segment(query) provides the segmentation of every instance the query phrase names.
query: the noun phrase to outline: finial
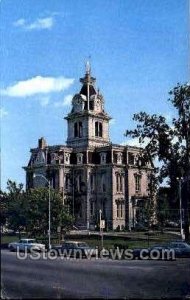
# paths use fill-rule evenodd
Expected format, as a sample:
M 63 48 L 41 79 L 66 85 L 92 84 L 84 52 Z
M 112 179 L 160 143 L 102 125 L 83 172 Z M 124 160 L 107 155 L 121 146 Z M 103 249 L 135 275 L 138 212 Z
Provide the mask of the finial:
M 86 74 L 90 74 L 91 69 L 90 62 L 90 57 L 91 59 L 90 55 L 87 61 L 86 62 L 85 66 L 86 72 Z
M 88 60 L 86 63 L 86 74 L 90 74 L 90 64 Z

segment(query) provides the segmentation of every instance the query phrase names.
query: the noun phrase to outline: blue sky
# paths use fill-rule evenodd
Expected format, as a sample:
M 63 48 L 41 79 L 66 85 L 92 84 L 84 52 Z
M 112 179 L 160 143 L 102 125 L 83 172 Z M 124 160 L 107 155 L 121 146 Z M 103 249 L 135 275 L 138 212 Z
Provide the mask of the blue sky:
M 80 84 L 78 80 L 84 73 L 84 63 L 90 54 L 92 74 L 97 78 L 97 84 L 105 98 L 106 109 L 113 118 L 110 128 L 110 138 L 115 143 L 123 143 L 127 140 L 124 136 L 124 130 L 135 127 L 132 118 L 133 114 L 142 110 L 147 112 L 164 114 L 170 120 L 174 112 L 168 101 L 168 91 L 178 83 L 188 82 L 188 0 L 90 0 L 47 0 L 1 0 L 1 19 L 0 23 L 1 37 L 1 81 L 0 85 L 1 95 L 1 158 L 2 162 L 1 179 L 2 188 L 4 189 L 8 178 L 25 183 L 25 174 L 21 167 L 27 165 L 30 153 L 30 148 L 36 147 L 38 138 L 44 135 L 49 145 L 58 144 L 65 144 L 67 129 L 66 122 L 63 118 L 70 110 L 70 104 L 71 96 L 79 90 Z

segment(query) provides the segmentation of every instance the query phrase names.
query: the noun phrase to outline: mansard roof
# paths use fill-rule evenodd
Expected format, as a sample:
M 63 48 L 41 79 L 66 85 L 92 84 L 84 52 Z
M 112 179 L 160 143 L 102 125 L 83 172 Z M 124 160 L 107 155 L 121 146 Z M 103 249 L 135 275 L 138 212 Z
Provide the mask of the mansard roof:
M 89 96 L 91 97 L 93 95 L 97 94 L 97 93 L 93 85 L 89 85 Z M 80 91 L 80 94 L 85 95 L 87 98 L 87 84 L 83 84 L 83 85 Z

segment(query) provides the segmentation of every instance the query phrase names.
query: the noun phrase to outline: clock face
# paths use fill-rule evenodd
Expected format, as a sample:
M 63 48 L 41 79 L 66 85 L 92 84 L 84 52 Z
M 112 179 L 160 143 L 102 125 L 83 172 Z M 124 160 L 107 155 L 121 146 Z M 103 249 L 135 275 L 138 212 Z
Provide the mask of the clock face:
M 98 109 L 98 111 L 101 107 L 101 101 L 98 99 L 97 98 L 95 105 L 96 109 Z
M 83 100 L 80 95 L 75 95 L 73 99 L 73 106 L 75 111 L 79 111 L 83 110 Z
M 73 100 L 73 104 L 78 105 L 80 105 L 82 102 L 82 100 L 80 96 L 76 95 Z

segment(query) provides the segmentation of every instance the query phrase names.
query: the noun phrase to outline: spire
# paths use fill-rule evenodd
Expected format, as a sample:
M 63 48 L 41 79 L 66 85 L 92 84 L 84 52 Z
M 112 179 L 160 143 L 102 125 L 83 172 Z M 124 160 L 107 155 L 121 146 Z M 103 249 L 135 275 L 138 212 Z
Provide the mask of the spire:
M 89 109 L 89 99 L 91 95 L 96 94 L 96 90 L 94 85 L 96 80 L 95 78 L 91 76 L 91 67 L 90 62 L 88 59 L 85 64 L 85 74 L 83 78 L 80 78 L 80 82 L 82 83 L 82 87 L 80 93 L 81 94 L 85 95 L 87 98 L 87 106 Z

